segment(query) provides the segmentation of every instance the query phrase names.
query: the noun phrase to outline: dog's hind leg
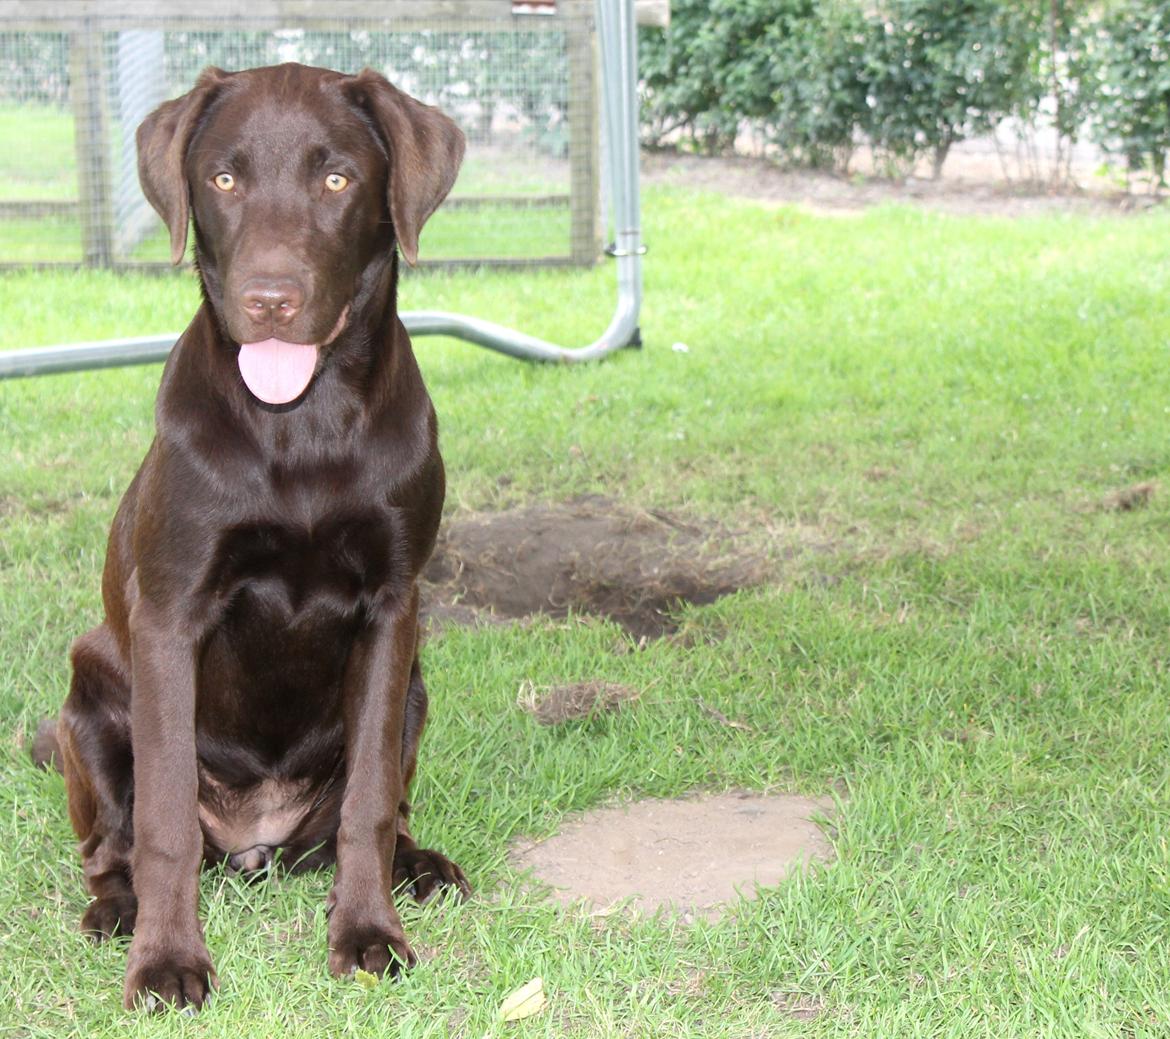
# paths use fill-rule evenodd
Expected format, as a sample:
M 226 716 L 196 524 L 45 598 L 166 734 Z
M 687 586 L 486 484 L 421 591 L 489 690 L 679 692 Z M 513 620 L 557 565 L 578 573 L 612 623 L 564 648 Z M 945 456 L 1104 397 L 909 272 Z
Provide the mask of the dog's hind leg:
M 86 885 L 94 899 L 82 916 L 81 929 L 98 940 L 118 934 L 132 934 L 138 907 L 131 883 L 130 858 L 133 839 L 133 768 L 130 725 L 130 678 L 113 634 L 104 624 L 77 639 L 72 650 L 73 674 L 71 688 L 60 715 L 57 732 L 67 790 L 69 815 L 79 840 Z
M 408 820 L 410 805 L 406 798 L 417 764 L 418 749 L 427 716 L 428 700 L 417 654 L 412 666 L 406 701 L 403 735 L 403 780 L 404 798 L 399 809 L 393 871 L 395 887 L 408 889 L 419 903 L 425 902 L 441 889 L 450 886 L 459 891 L 462 897 L 470 897 L 471 889 L 460 867 L 437 851 L 420 848 L 409 831 Z

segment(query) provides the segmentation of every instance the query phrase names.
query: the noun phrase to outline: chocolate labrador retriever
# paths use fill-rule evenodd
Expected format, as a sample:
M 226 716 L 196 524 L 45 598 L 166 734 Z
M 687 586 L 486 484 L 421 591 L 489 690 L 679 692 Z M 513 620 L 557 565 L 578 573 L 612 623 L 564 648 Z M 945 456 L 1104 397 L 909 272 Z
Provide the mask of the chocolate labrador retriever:
M 91 902 L 81 928 L 99 937 L 132 933 L 123 1002 L 199 1007 L 217 984 L 197 913 L 199 865 L 226 860 L 229 868 L 250 872 L 279 859 L 294 869 L 337 862 L 327 906 L 330 972 L 392 972 L 414 961 L 392 895 L 401 884 L 423 899 L 443 885 L 470 892 L 460 868 L 439 853 L 419 848 L 407 828 L 408 795 L 428 705 L 418 661 L 418 577 L 436 538 L 445 489 L 435 415 L 396 309 L 397 249 L 413 265 L 421 227 L 453 186 L 465 144 L 454 122 L 367 70 L 356 76 L 289 64 L 231 74 L 208 68 L 189 94 L 159 106 L 138 130 L 140 179 L 147 197 L 169 227 L 173 262 L 183 259 L 190 218 L 204 302 L 168 358 L 156 404 L 156 436 L 113 521 L 103 579 L 105 620 L 72 647 L 73 682 L 58 723 L 57 739 Z

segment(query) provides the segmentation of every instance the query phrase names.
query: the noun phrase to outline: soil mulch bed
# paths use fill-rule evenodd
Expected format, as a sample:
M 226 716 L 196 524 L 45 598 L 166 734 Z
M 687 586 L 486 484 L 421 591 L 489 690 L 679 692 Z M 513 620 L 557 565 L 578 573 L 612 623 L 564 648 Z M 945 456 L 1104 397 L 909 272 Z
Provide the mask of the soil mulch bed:
M 684 604 L 709 604 L 722 596 L 763 582 L 770 572 L 767 560 L 734 534 L 666 511 L 635 509 L 602 497 L 586 497 L 563 503 L 530 505 L 501 512 L 463 516 L 446 526 L 424 575 L 424 600 L 429 618 L 440 623 L 475 622 L 484 613 L 496 618 L 521 618 L 540 613 L 562 618 L 571 612 L 607 616 L 637 637 L 657 637 L 677 630 L 677 610 Z

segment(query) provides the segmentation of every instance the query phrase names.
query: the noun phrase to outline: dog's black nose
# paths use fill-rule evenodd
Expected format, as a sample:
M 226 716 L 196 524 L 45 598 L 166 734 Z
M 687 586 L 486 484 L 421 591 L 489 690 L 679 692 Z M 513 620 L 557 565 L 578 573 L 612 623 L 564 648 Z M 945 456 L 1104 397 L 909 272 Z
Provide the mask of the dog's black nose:
M 244 285 L 241 291 L 241 301 L 245 313 L 255 324 L 280 326 L 290 323 L 304 306 L 304 292 L 299 284 L 291 279 L 251 278 Z

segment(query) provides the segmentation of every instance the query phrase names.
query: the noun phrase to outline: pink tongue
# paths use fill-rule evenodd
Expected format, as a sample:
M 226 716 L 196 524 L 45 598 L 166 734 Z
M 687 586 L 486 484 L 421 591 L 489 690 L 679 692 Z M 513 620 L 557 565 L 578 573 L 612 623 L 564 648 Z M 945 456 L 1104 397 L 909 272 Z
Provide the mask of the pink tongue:
M 269 404 L 284 404 L 295 400 L 304 393 L 316 369 L 319 348 L 312 344 L 294 344 L 271 338 L 258 342 L 242 344 L 238 356 L 238 366 L 246 386 L 255 397 Z

